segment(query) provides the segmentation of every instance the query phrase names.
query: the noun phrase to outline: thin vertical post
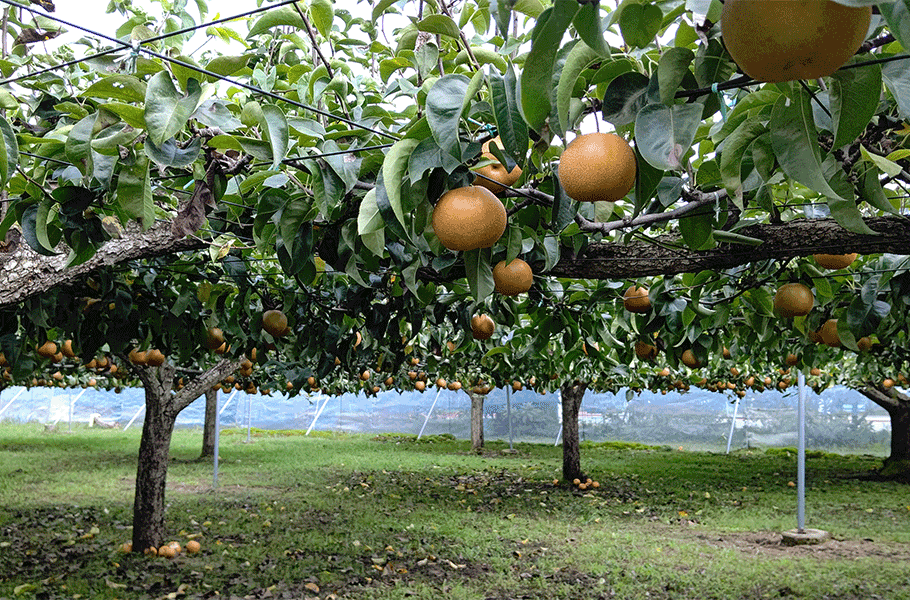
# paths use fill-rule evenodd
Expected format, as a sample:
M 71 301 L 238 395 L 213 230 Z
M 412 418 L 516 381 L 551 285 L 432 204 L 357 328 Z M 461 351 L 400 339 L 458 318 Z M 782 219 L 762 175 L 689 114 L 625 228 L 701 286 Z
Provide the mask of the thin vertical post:
M 248 393 L 248 400 L 247 423 L 247 435 L 246 442 L 250 444 L 251 438 L 251 419 L 252 399 L 252 395 Z
M 726 454 L 729 454 L 731 450 L 732 440 L 734 433 L 740 399 L 738 396 L 734 404 L 734 409 L 726 450 Z
M 216 396 L 215 405 L 216 409 L 215 414 L 214 449 L 213 472 L 213 488 L 218 488 L 219 464 L 220 429 L 220 417 L 221 411 L 218 410 L 218 403 L 219 393 L 216 392 Z M 236 391 L 235 389 L 228 400 L 228 402 Z
M 509 444 L 509 448 L 511 452 L 513 449 L 513 433 L 512 426 L 511 403 L 511 389 L 508 385 L 506 388 L 507 400 L 507 416 L 508 422 Z
M 557 406 L 558 428 L 556 438 L 554 442 L 554 446 L 558 445 L 560 441 L 562 433 L 562 418 L 561 395 L 561 390 L 556 392 L 557 400 Z
M 438 388 L 437 393 L 425 419 L 425 421 L 418 434 L 417 439 L 419 441 L 431 416 L 434 408 L 437 402 L 443 388 Z
M 805 378 L 803 372 L 799 370 L 798 375 L 798 455 L 797 492 L 798 496 L 797 509 L 797 525 L 799 533 L 803 533 L 805 529 L 805 441 L 805 405 L 806 393 Z

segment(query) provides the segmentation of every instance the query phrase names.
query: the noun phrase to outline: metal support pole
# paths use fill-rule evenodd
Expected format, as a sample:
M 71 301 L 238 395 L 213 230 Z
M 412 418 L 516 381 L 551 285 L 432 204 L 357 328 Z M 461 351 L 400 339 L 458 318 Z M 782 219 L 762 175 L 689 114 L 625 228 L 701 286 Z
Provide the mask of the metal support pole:
M 0 411 L 1 416 L 12 404 L 25 390 L 23 386 L 14 396 Z
M 437 393 L 431 406 L 428 412 L 424 423 L 419 432 L 417 439 L 419 441 L 432 414 L 434 408 L 437 402 L 443 388 L 438 388 Z
M 797 492 L 798 496 L 797 511 L 797 526 L 799 534 L 805 532 L 805 457 L 805 405 L 806 393 L 805 378 L 803 372 L 799 370 L 798 375 L 798 455 Z
M 331 397 L 331 396 L 326 395 L 325 400 L 321 406 L 317 411 L 311 424 L 305 434 L 307 437 L 314 427 L 318 419 L 322 413 L 325 408 Z
M 213 488 L 218 488 L 219 463 L 220 431 L 220 417 L 221 411 L 217 410 L 218 404 L 218 395 L 216 392 L 216 407 L 214 439 L 214 449 L 213 472 Z M 229 401 L 237 391 L 234 390 L 228 400 Z
M 247 434 L 246 443 L 250 443 L 251 439 L 251 419 L 252 399 L 252 395 L 248 395 L 248 401 L 247 424 Z
M 512 427 L 511 404 L 511 389 L 508 385 L 506 388 L 507 402 L 507 416 L 508 422 L 509 444 L 509 448 L 511 452 L 513 449 L 513 434 Z
M 142 404 L 140 407 L 124 428 L 123 431 L 126 431 L 134 422 L 138 417 L 145 409 L 145 404 Z
M 740 400 L 738 396 L 734 404 L 734 411 L 731 423 L 730 432 L 728 437 L 728 441 L 726 449 L 726 454 L 729 454 L 731 450 L 731 446 L 738 412 L 739 402 Z
M 558 445 L 560 441 L 562 433 L 562 418 L 561 395 L 561 390 L 556 393 L 557 399 L 557 405 L 558 427 L 556 438 L 554 442 L 554 446 Z

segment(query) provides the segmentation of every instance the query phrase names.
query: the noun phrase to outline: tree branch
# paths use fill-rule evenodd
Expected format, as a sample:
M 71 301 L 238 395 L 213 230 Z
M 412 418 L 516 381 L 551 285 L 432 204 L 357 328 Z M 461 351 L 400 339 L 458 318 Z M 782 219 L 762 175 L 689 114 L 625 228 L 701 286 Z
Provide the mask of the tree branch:
M 129 226 L 123 236 L 109 241 L 99 248 L 94 256 L 83 264 L 67 267 L 68 255 L 64 246 L 63 253 L 52 256 L 41 256 L 24 243 L 20 243 L 11 253 L 0 252 L 0 308 L 18 303 L 58 286 L 70 284 L 79 278 L 97 269 L 116 265 L 134 259 L 155 257 L 178 252 L 196 250 L 206 247 L 208 243 L 193 237 L 179 238 L 171 232 L 171 221 L 162 221 L 144 232 L 136 225 Z
M 718 271 L 762 260 L 782 260 L 819 253 L 891 253 L 905 255 L 910 254 L 910 219 L 898 215 L 865 219 L 865 223 L 881 235 L 865 235 L 853 233 L 842 228 L 832 219 L 795 220 L 780 224 L 760 224 L 738 229 L 736 233 L 764 241 L 758 246 L 723 244 L 711 250 L 697 251 L 686 249 L 680 236 L 672 234 L 657 237 L 653 240 L 621 243 L 603 241 L 591 243 L 576 256 L 565 253 L 556 266 L 545 274 L 550 276 L 581 279 L 632 279 L 644 276 L 665 275 L 706 270 Z M 542 263 L 535 266 L 535 272 L 543 273 Z M 664 245 L 676 246 L 671 252 Z

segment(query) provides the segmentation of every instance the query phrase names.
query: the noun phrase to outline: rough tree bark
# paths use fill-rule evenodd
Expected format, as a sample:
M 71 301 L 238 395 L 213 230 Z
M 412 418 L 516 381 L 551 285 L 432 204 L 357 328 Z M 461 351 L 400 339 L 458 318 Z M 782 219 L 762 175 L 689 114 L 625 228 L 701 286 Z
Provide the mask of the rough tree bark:
M 217 390 L 210 388 L 205 391 L 206 402 L 203 431 L 203 440 L 200 458 L 214 457 L 215 426 L 217 414 Z
M 98 249 L 97 253 L 85 263 L 67 268 L 68 251 L 61 246 L 61 253 L 53 256 L 43 256 L 33 251 L 23 240 L 19 239 L 0 252 L 0 308 L 15 304 L 55 287 L 68 285 L 80 277 L 98 269 L 141 258 L 149 258 L 207 247 L 208 242 L 192 236 L 180 238 L 171 231 L 171 222 L 160 222 L 143 232 L 136 224 L 131 224 L 120 238 L 111 240 Z
M 880 472 L 880 476 L 910 483 L 910 396 L 898 392 L 895 388 L 887 389 L 882 386 L 868 383 L 857 390 L 870 400 L 882 407 L 888 412 L 891 422 L 891 433 L 890 456 L 886 459 Z
M 159 547 L 165 538 L 165 491 L 170 441 L 178 414 L 217 382 L 236 369 L 237 364 L 229 359 L 224 359 L 197 377 L 176 394 L 172 394 L 175 370 L 174 366 L 169 362 L 160 367 L 135 367 L 137 374 L 144 386 L 145 394 L 146 412 L 139 452 L 134 503 L 132 543 L 134 552 L 141 552 L 150 547 Z
M 562 385 L 560 391 L 562 410 L 563 477 L 567 481 L 571 482 L 575 479 L 584 479 L 580 463 L 579 414 L 581 404 L 588 384 L 576 381 Z
M 831 219 L 798 220 L 776 225 L 767 224 L 755 225 L 741 229 L 737 233 L 763 240 L 759 247 L 723 244 L 709 251 L 689 251 L 676 235 L 659 236 L 650 242 L 593 242 L 575 257 L 564 250 L 562 258 L 546 275 L 556 277 L 591 279 L 620 279 L 654 275 L 726 269 L 764 259 L 784 259 L 818 253 L 841 253 L 857 251 L 865 253 L 888 252 L 898 254 L 910 254 L 910 219 L 902 216 L 867 218 L 865 223 L 882 235 L 872 236 L 850 233 Z M 202 248 L 207 242 L 194 237 L 180 238 L 173 234 L 170 222 L 163 222 L 143 232 L 129 228 L 123 236 L 102 246 L 97 255 L 82 265 L 65 269 L 66 254 L 49 257 L 38 255 L 21 240 L 0 252 L 0 308 L 11 305 L 70 281 L 100 267 L 113 265 L 124 261 Z M 417 271 L 421 279 L 437 281 L 441 278 L 431 267 L 423 267 Z M 543 273 L 542 265 L 535 265 L 535 272 Z M 452 272 L 453 277 L 464 277 L 463 273 Z
M 483 416 L 484 402 L 485 395 L 481 394 L 470 392 L 471 404 L 471 434 L 472 450 L 478 452 L 482 450 L 484 445 Z

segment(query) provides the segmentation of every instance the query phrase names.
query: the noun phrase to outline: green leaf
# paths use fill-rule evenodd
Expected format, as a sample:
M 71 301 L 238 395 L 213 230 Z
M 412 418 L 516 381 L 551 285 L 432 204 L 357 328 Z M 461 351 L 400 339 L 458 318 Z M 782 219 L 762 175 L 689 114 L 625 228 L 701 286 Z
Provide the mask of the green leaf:
M 860 146 L 861 155 L 863 160 L 870 162 L 873 164 L 884 173 L 894 178 L 904 170 L 900 165 L 887 159 L 887 158 L 877 155 L 868 151 L 864 146 Z
M 88 175 L 92 173 L 93 169 L 90 143 L 92 134 L 98 114 L 94 113 L 85 117 L 73 126 L 66 139 L 65 152 L 67 159 L 77 167 L 83 175 Z
M 225 77 L 230 76 L 246 67 L 250 59 L 249 55 L 243 55 L 239 56 L 219 56 L 213 59 L 205 65 L 205 69 Z
M 649 77 L 637 72 L 628 72 L 619 75 L 610 82 L 604 95 L 602 112 L 604 119 L 617 127 L 625 126 L 634 122 L 638 113 L 647 103 L 647 95 L 649 84 Z
M 260 123 L 261 130 L 267 134 L 267 138 L 271 146 L 272 160 L 271 170 L 276 170 L 280 165 L 282 160 L 286 157 L 289 146 L 289 130 L 287 120 L 284 112 L 276 106 L 271 104 L 265 104 L 261 106 L 262 112 L 262 119 Z
M 701 120 L 702 108 L 701 104 L 679 104 L 671 106 L 656 104 L 649 104 L 639 111 L 635 121 L 636 144 L 645 160 L 656 168 L 664 170 L 679 169 L 683 167 L 682 160 L 692 143 Z
M 15 133 L 7 120 L 0 115 L 0 189 L 4 188 L 9 181 L 17 166 L 19 157 L 18 144 Z
M 120 171 L 115 199 L 121 214 L 130 219 L 140 220 L 146 230 L 154 224 L 155 210 L 152 193 L 148 157 L 140 156 L 131 164 L 124 165 Z
M 829 87 L 830 106 L 834 125 L 834 134 L 833 148 L 840 148 L 851 143 L 863 132 L 875 113 L 879 103 L 882 85 L 882 74 L 880 65 L 869 65 L 864 67 L 837 71 L 831 75 Z
M 523 167 L 528 146 L 528 128 L 521 116 L 519 108 L 518 83 L 513 66 L 510 64 L 505 74 L 501 75 L 493 69 L 490 69 L 490 98 L 497 127 L 498 134 L 501 139 L 505 151 L 515 160 L 518 165 Z
M 253 26 L 247 35 L 247 39 L 261 34 L 275 27 L 284 26 L 290 26 L 300 30 L 305 30 L 305 25 L 298 11 L 294 6 L 287 5 L 265 12 Z
M 382 170 L 384 185 L 390 206 L 398 223 L 405 227 L 405 223 L 401 192 L 402 184 L 408 169 L 410 155 L 419 144 L 419 140 L 411 138 L 405 138 L 398 141 L 390 148 L 383 161 Z
M 103 109 L 117 116 L 129 125 L 137 129 L 145 129 L 145 124 L 144 109 L 134 105 L 117 102 L 108 102 L 103 105 Z
M 552 75 L 556 58 L 563 36 L 579 8 L 577 0 L 555 0 L 554 6 L 544 11 L 539 18 L 532 32 L 532 45 L 521 74 L 521 106 L 523 117 L 530 128 L 536 131 L 541 130 L 552 111 Z
M 380 0 L 373 8 L 371 18 L 374 23 L 378 21 L 385 11 L 388 8 L 398 0 Z
M 780 165 L 786 175 L 792 179 L 827 197 L 841 199 L 828 183 L 823 175 L 820 152 L 817 139 L 817 132 L 814 122 L 808 94 L 801 89 L 794 88 L 794 97 L 781 96 L 775 104 L 771 115 L 770 126 L 772 147 Z
M 569 116 L 570 104 L 575 86 L 582 72 L 592 64 L 602 58 L 599 54 L 584 42 L 575 45 L 570 52 L 562 69 L 557 87 L 556 108 L 559 119 L 560 129 L 565 132 L 570 129 Z
M 574 222 L 574 218 L 577 211 L 575 203 L 564 191 L 556 179 L 554 189 L 554 200 L 552 210 L 552 221 L 554 225 L 554 231 L 558 233 L 563 231 L 569 225 Z
M 728 137 L 724 143 L 720 164 L 720 170 L 724 186 L 736 206 L 743 211 L 743 188 L 741 176 L 741 167 L 744 156 L 750 144 L 757 138 L 766 132 L 766 128 L 760 119 L 755 117 L 745 119 Z
M 714 38 L 706 45 L 700 45 L 695 59 L 694 70 L 697 83 L 703 87 L 707 87 L 716 82 L 722 82 L 728 79 L 735 71 L 735 66 L 719 39 Z
M 202 138 L 198 137 L 192 140 L 185 148 L 180 148 L 177 144 L 175 138 L 168 139 L 160 148 L 154 144 L 150 138 L 145 140 L 144 148 L 146 155 L 159 165 L 166 167 L 184 168 L 190 166 L 200 154 L 201 148 Z
M 853 198 L 846 199 L 838 197 L 829 197 L 827 203 L 832 216 L 838 224 L 849 231 L 860 234 L 867 235 L 879 235 L 877 232 L 868 227 L 865 222 L 862 214 Z
M 897 102 L 899 114 L 905 119 L 910 119 L 910 69 L 907 69 L 905 61 L 896 61 L 885 64 L 882 68 L 882 74 L 885 85 L 892 94 Z
M 695 56 L 693 52 L 686 48 L 670 48 L 661 55 L 658 67 L 658 79 L 661 102 L 667 105 L 673 105 L 675 98 L 675 94 L 685 75 L 689 73 L 688 68 Z
M 894 214 L 899 214 L 899 212 L 892 204 L 885 194 L 878 176 L 877 170 L 873 168 L 868 168 L 861 174 L 861 198 L 872 206 L 884 212 Z
M 147 86 L 143 81 L 132 75 L 112 75 L 98 80 L 80 94 L 84 97 L 104 98 L 128 102 L 140 103 L 145 102 Z
M 910 50 L 910 1 L 906 0 L 900 0 L 891 3 L 885 2 L 877 3 L 879 11 L 887 23 L 889 29 L 896 39 L 903 47 L 905 51 Z
M 187 81 L 188 92 L 185 96 L 176 89 L 170 76 L 165 70 L 154 75 L 149 81 L 145 101 L 145 115 L 146 127 L 152 140 L 159 146 L 182 130 L 189 118 L 197 108 L 202 92 L 200 85 L 194 78 Z
M 663 14 L 660 8 L 654 4 L 626 4 L 619 17 L 619 25 L 622 36 L 626 43 L 632 47 L 643 48 L 651 44 L 661 28 L 663 18 Z
M 476 302 L 480 302 L 484 300 L 492 294 L 494 290 L 494 283 L 492 273 L 491 261 L 492 255 L 492 248 L 482 248 L 464 252 L 463 256 L 467 278 L 472 295 Z
M 855 295 L 846 312 L 846 324 L 857 338 L 869 335 L 876 331 L 884 318 L 889 314 L 891 306 L 887 303 L 876 299 L 874 295 L 870 298 L 866 293 Z M 874 283 L 874 280 L 870 280 L 863 290 L 870 284 Z
M 426 97 L 427 120 L 433 135 L 438 145 L 446 152 L 460 159 L 462 151 L 459 139 L 459 126 L 465 98 L 471 81 L 463 75 L 457 74 L 449 74 L 438 79 L 430 89 Z
M 423 32 L 448 36 L 458 39 L 460 36 L 460 30 L 455 22 L 452 18 L 445 15 L 436 14 L 428 16 L 417 23 L 417 29 Z
M 723 230 L 714 230 L 712 235 L 717 243 L 729 243 L 746 245 L 751 246 L 758 246 L 763 244 L 764 240 Z
M 331 32 L 334 15 L 333 3 L 329 0 L 311 0 L 310 7 L 310 13 L 314 24 L 317 30 L 323 37 L 328 38 Z
M 90 143 L 91 149 L 101 154 L 109 156 L 119 156 L 120 146 L 129 147 L 134 139 L 142 132 L 122 122 L 119 122 L 114 125 L 110 126 L 95 134 Z
M 383 229 L 385 224 L 380 214 L 376 199 L 376 190 L 374 188 L 369 190 L 362 199 L 358 215 L 358 235 L 362 235 L 374 232 Z
M 687 246 L 694 250 L 703 250 L 711 248 L 715 245 L 713 235 L 713 211 L 704 209 L 700 209 L 692 213 L 686 214 L 684 217 L 679 219 L 679 228 L 683 238 Z
M 608 58 L 611 54 L 611 50 L 604 37 L 601 13 L 599 2 L 583 3 L 573 19 L 573 25 L 584 43 L 597 54 L 602 57 Z
M 47 226 L 47 208 L 42 209 L 40 204 L 32 204 L 25 209 L 20 220 L 23 236 L 30 247 L 36 252 L 45 256 L 53 256 L 57 254 L 47 238 L 46 232 Z

